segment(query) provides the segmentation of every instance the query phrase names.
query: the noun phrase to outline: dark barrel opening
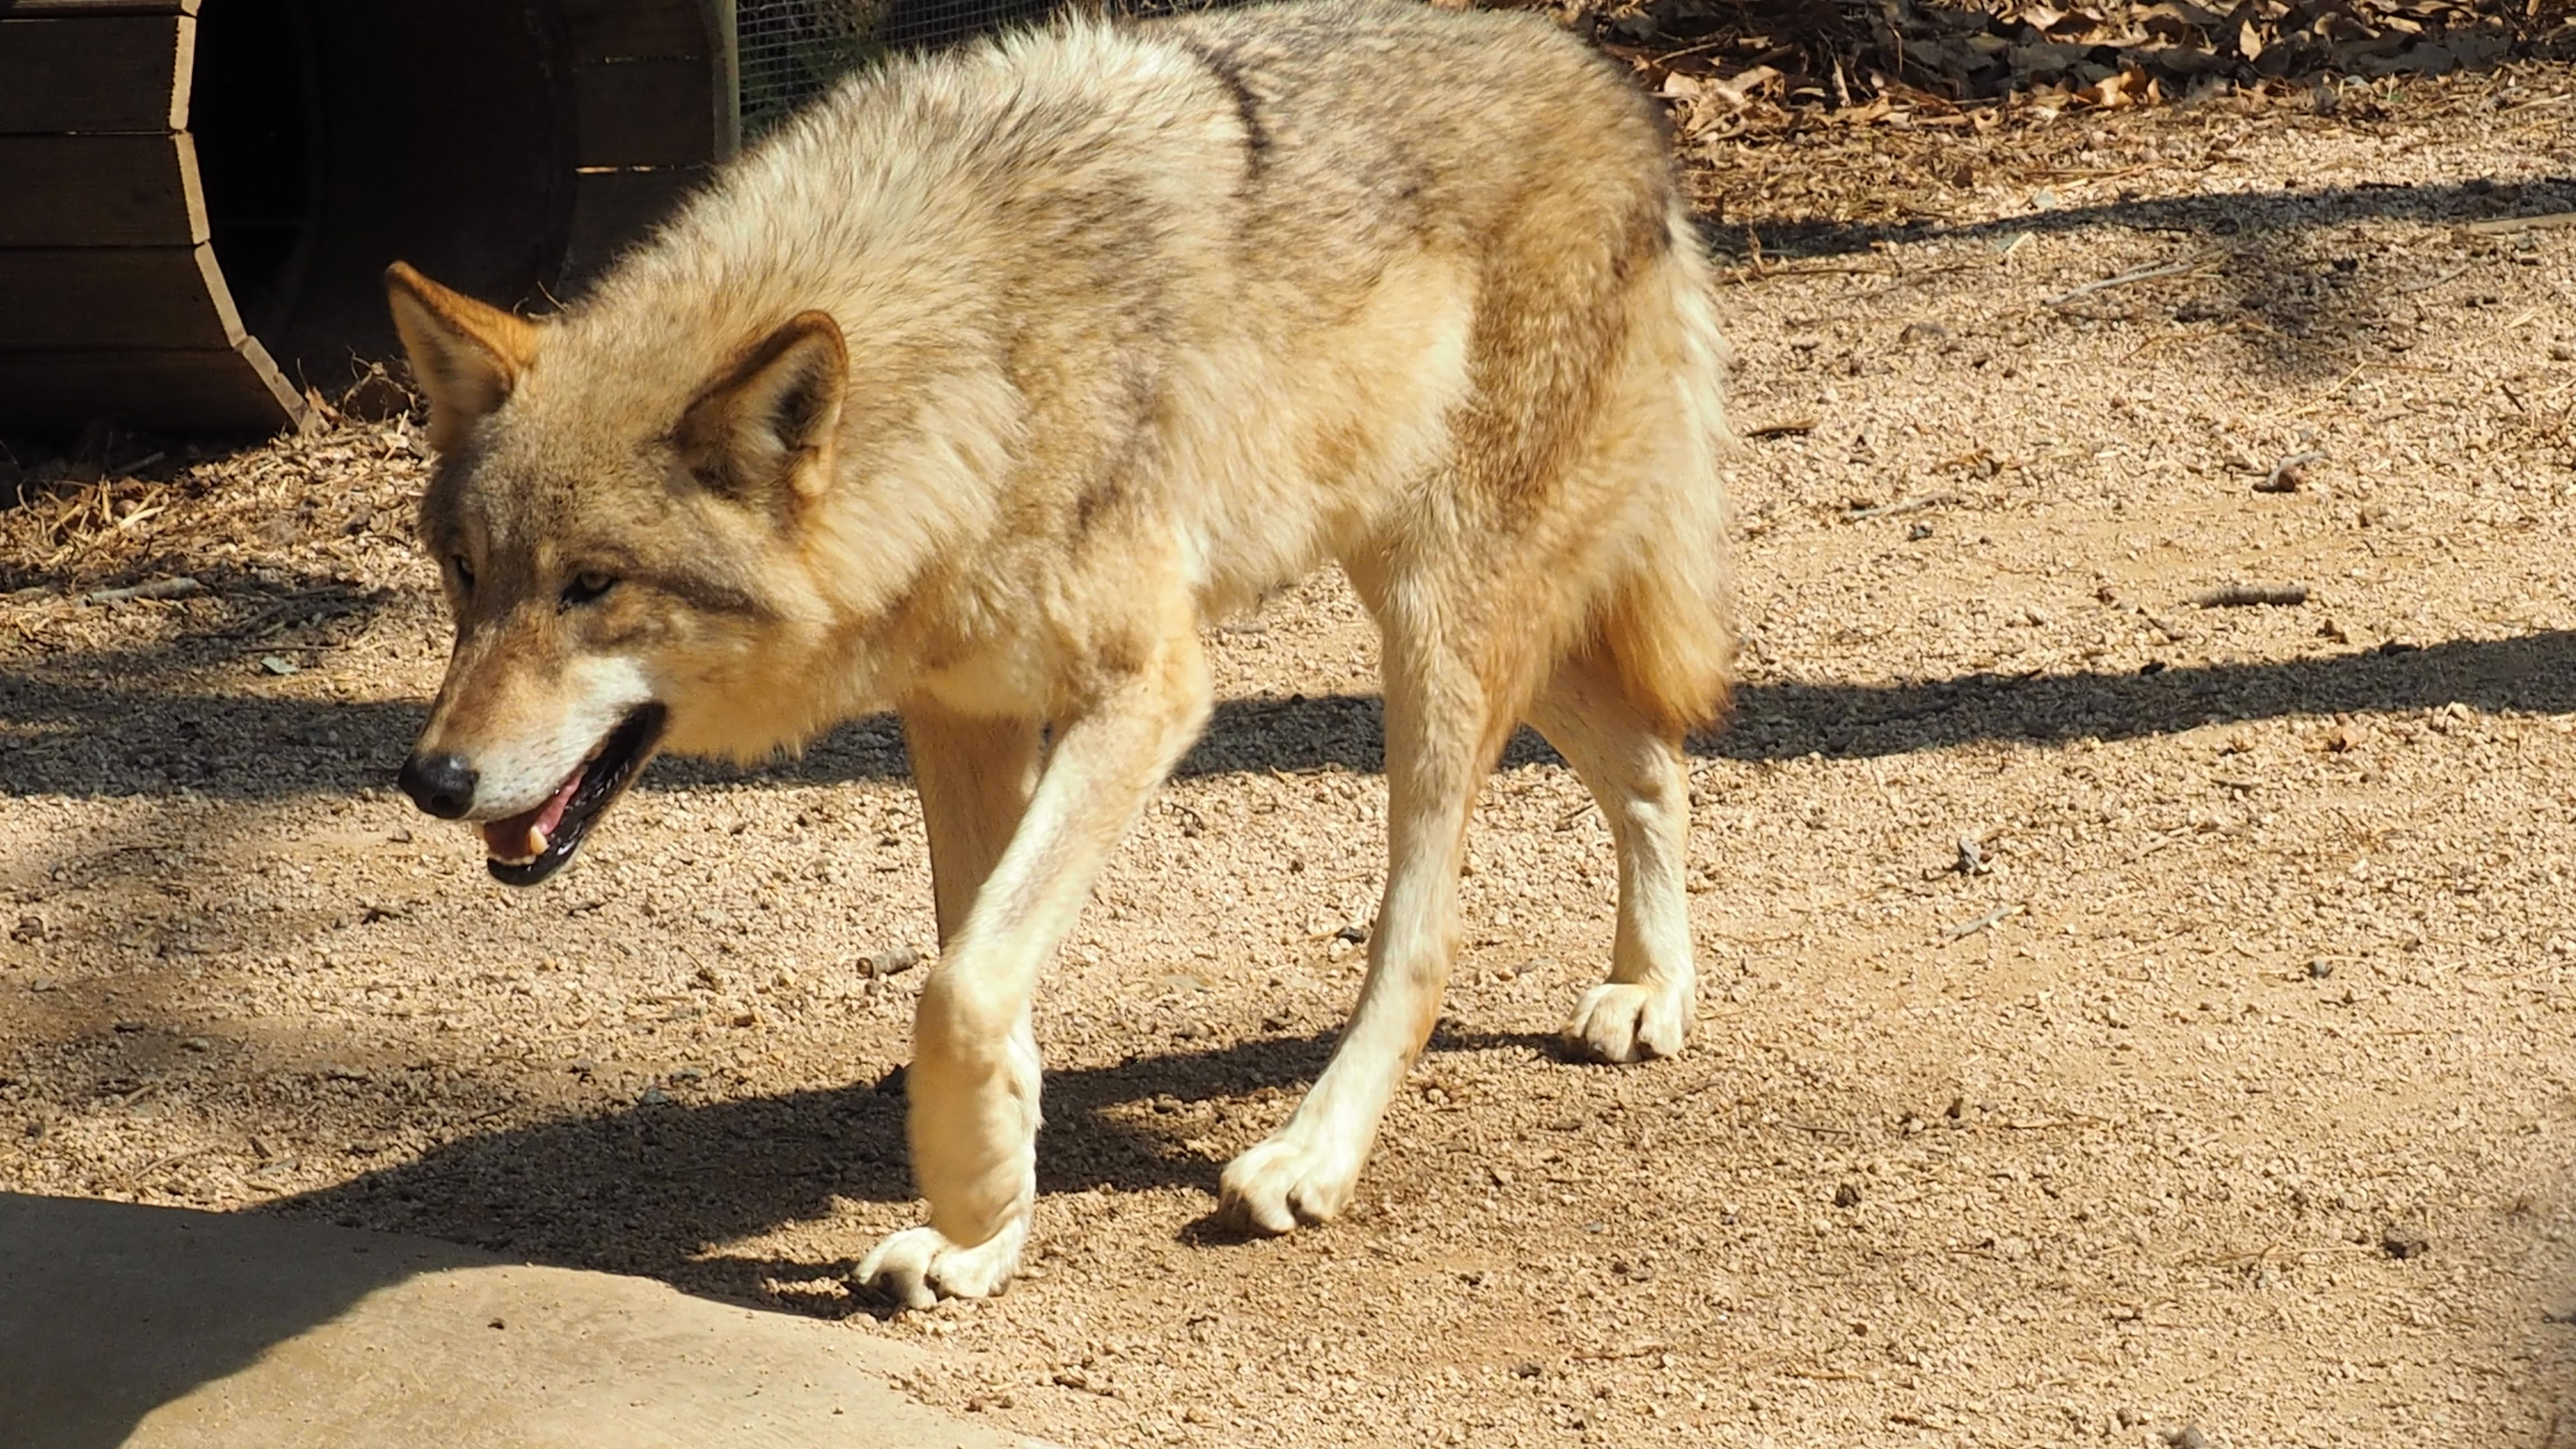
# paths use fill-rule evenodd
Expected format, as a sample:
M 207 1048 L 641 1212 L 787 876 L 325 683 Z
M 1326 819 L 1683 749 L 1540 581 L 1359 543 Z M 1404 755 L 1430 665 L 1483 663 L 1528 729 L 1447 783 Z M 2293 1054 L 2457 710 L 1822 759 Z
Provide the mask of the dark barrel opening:
M 558 282 L 572 212 L 574 100 L 567 28 L 558 5 L 542 0 L 445 0 L 432 4 L 350 4 L 335 0 L 202 0 L 190 110 L 214 251 L 248 327 L 293 379 L 332 392 L 356 376 L 353 360 L 391 355 L 396 343 L 384 310 L 381 273 L 392 260 L 407 260 L 442 282 L 507 307 L 538 300 Z
M 319 104 L 310 34 L 301 0 L 207 0 L 198 20 L 190 114 L 213 247 L 245 324 L 255 335 L 268 330 L 293 309 L 312 239 L 322 190 L 318 166 Z

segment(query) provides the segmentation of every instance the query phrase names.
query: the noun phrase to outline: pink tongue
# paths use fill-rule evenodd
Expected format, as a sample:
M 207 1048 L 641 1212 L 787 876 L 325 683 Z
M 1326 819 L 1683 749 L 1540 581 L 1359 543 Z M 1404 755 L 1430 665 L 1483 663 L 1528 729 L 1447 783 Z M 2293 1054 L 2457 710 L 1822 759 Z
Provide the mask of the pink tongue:
M 482 827 L 488 853 L 497 858 L 517 861 L 526 854 L 529 829 L 533 827 L 544 832 L 551 839 L 586 772 L 586 767 L 574 772 L 547 802 L 534 810 L 500 820 L 486 822 Z

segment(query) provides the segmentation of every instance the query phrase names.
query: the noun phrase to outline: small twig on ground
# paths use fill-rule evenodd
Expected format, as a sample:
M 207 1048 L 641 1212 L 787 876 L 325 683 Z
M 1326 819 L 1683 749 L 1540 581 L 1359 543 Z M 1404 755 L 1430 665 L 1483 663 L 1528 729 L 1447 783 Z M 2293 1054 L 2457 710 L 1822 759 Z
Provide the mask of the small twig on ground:
M 1782 277 L 1826 275 L 1865 275 L 1896 276 L 1901 274 L 1884 264 L 1813 262 L 1800 264 L 1753 265 L 1721 274 L 1719 281 L 1739 285 Z
M 2521 217 L 2497 218 L 2471 223 L 2466 228 L 2470 233 L 2485 235 L 2509 234 L 2522 231 L 2576 226 L 2576 210 Z
M 2231 584 L 2196 594 L 2190 602 L 2201 608 L 2269 606 L 2292 607 L 2303 605 L 2309 597 L 2309 591 L 2305 585 L 2263 585 Z
M 175 576 L 126 587 L 95 590 L 82 596 L 82 603 L 105 604 L 139 600 L 166 600 L 186 597 L 201 591 L 203 586 L 192 576 Z
M 2287 418 L 2304 417 L 2333 404 L 2344 390 L 2372 366 L 2395 366 L 2391 364 L 2364 361 L 2355 364 L 2334 383 L 2308 402 L 2280 416 Z
M 2412 294 L 2432 290 L 2467 273 L 2471 268 L 2467 265 L 2461 265 L 2428 281 L 2396 287 L 2394 291 L 2399 294 Z
M 2043 306 L 2055 307 L 2102 291 L 2146 281 L 2180 275 L 2197 270 L 2211 259 L 2213 253 L 2204 252 L 2181 262 L 2137 269 L 2076 287 L 2065 292 L 2043 299 Z
M 2295 492 L 2301 483 L 2300 471 L 2305 465 L 2325 460 L 2326 454 L 2319 451 L 2307 451 L 2288 456 L 2273 465 L 2263 480 L 2253 485 L 2253 491 L 2260 493 L 2279 494 Z
M 1819 424 L 1819 418 L 1807 417 L 1764 424 L 1747 429 L 1743 435 L 1748 440 L 1765 440 L 1779 437 L 1804 435 L 1812 432 Z
M 1999 908 L 1975 919 L 1947 929 L 1945 933 L 1946 940 L 1955 941 L 1976 934 L 2022 912 L 2023 906 L 2016 904 Z
M 1576 1350 L 1567 1355 L 1572 1359 L 1582 1361 L 1608 1361 L 1649 1357 L 1672 1351 L 1671 1345 L 1661 1342 L 1648 1342 L 1624 1349 Z
M 1855 522 L 1874 518 L 1906 514 L 1942 506 L 1955 505 L 1962 501 L 1960 495 L 1946 493 L 1919 496 L 1888 504 L 1851 510 L 1846 515 L 1846 521 Z
M 129 1191 L 136 1190 L 156 1174 L 180 1162 L 220 1150 L 220 1145 L 209 1144 L 172 1153 L 149 1162 L 135 1170 L 111 1181 L 108 1185 L 112 1189 Z
M 2166 638 L 2168 642 L 2177 644 L 2185 642 L 2185 634 L 2176 627 L 2167 623 L 2146 610 L 2143 606 L 2132 606 L 2138 617 Z

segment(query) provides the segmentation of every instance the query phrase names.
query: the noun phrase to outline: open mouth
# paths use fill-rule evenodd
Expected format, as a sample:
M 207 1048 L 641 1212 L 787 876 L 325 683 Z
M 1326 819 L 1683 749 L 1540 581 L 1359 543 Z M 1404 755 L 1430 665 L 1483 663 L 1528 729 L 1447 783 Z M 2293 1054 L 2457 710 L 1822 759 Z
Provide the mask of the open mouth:
M 664 728 L 667 712 L 661 704 L 647 704 L 628 715 L 542 805 L 521 814 L 482 824 L 491 876 L 504 883 L 523 887 L 544 881 L 571 859 L 597 817 L 626 789 L 648 759 Z

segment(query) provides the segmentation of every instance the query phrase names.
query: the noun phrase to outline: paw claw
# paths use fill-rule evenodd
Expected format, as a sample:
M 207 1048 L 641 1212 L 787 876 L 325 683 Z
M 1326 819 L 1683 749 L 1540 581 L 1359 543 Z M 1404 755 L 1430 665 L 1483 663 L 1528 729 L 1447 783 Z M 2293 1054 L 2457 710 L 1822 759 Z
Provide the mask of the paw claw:
M 1360 1164 L 1326 1148 L 1283 1135 L 1258 1144 L 1227 1165 L 1221 1180 L 1219 1218 L 1246 1233 L 1272 1237 L 1330 1220 L 1349 1204 Z
M 1026 1219 L 1016 1219 L 984 1244 L 962 1249 L 931 1227 L 917 1227 L 890 1234 L 867 1255 L 852 1278 L 857 1285 L 875 1290 L 902 1310 L 928 1309 L 944 1298 L 990 1298 L 1006 1287 L 1016 1269 L 1026 1232 Z
M 1674 1055 L 1680 1050 L 1688 1029 L 1693 994 L 1689 987 L 1654 986 L 1626 983 L 1607 983 L 1588 990 L 1579 1001 L 1562 1035 L 1572 1050 L 1600 1062 L 1626 1063 Z

